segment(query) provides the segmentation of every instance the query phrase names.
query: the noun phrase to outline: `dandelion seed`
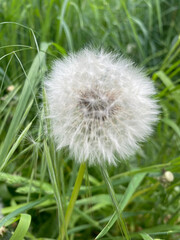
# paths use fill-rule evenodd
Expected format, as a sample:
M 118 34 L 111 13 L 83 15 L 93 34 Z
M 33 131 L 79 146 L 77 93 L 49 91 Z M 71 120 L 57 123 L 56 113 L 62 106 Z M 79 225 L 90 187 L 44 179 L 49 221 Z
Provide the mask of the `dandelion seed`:
M 138 148 L 140 142 L 144 141 L 152 132 L 153 126 L 157 120 L 158 108 L 156 101 L 151 98 L 155 93 L 155 90 L 152 81 L 139 69 L 134 66 L 132 62 L 116 55 L 111 53 L 107 53 L 103 50 L 99 51 L 88 49 L 84 49 L 76 54 L 72 54 L 66 57 L 62 60 L 57 60 L 53 65 L 52 70 L 49 74 L 45 83 L 50 111 L 50 116 L 52 123 L 53 132 L 57 145 L 58 149 L 68 145 L 71 155 L 74 155 L 76 161 L 80 163 L 84 161 L 88 161 L 90 165 L 95 164 L 102 164 L 107 161 L 110 164 L 116 164 L 116 155 L 123 159 L 135 153 Z

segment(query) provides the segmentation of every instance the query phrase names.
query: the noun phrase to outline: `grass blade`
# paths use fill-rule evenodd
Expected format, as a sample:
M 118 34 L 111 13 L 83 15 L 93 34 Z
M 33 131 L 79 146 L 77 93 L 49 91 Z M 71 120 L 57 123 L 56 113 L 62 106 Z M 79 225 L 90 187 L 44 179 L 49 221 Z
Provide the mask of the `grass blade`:
M 0 168 L 0 171 L 2 171 L 5 166 L 15 151 L 23 139 L 26 134 L 30 128 L 32 124 L 32 122 L 30 122 L 23 131 L 18 138 L 14 144 L 9 152 Z
M 64 222 L 64 213 L 63 208 L 62 199 L 59 187 L 58 186 L 56 179 L 55 172 L 52 162 L 52 160 L 50 154 L 49 149 L 47 145 L 46 141 L 44 141 L 44 147 L 46 159 L 49 172 L 50 177 L 54 192 L 56 200 L 58 210 L 59 220 L 59 228 L 60 230 L 61 226 Z
M 172 90 L 174 87 L 174 85 L 170 78 L 162 71 L 159 71 L 155 73 L 153 77 L 154 79 L 158 76 L 163 83 L 168 89 Z
M 44 197 L 29 203 L 24 206 L 23 206 L 9 214 L 2 219 L 0 221 L 0 227 L 1 227 L 8 221 L 12 218 L 17 216 L 18 215 L 23 212 L 33 208 L 34 207 L 42 203 L 43 202 L 44 202 L 50 198 L 50 196 L 46 196 Z
M 140 184 L 144 177 L 145 177 L 146 173 L 140 173 L 136 175 L 132 178 L 132 179 L 128 186 L 128 187 L 123 197 L 123 198 L 118 206 L 119 212 L 121 213 L 129 202 L 130 199 Z M 106 225 L 98 235 L 96 238 L 97 239 L 98 239 L 104 236 L 109 230 L 113 225 L 117 219 L 118 217 L 116 213 L 116 211 L 112 216 L 108 223 Z
M 167 118 L 165 118 L 161 120 L 166 124 L 171 127 L 178 136 L 179 138 L 180 136 L 180 129 L 178 125 L 172 120 Z
M 31 216 L 28 214 L 21 214 L 19 223 L 14 233 L 10 239 L 11 240 L 23 240 L 29 228 L 31 221 Z
M 40 79 L 38 77 L 39 69 L 42 68 L 43 63 L 45 58 L 45 54 L 44 51 L 46 51 L 48 47 L 48 43 L 43 43 L 41 48 L 42 52 L 39 52 L 33 62 L 30 69 L 25 82 L 16 110 L 12 120 L 5 139 L 1 150 L 0 157 L 0 165 L 4 164 L 5 159 L 10 148 L 17 133 L 17 129 L 19 128 L 20 121 L 22 123 L 21 119 L 26 108 L 28 103 L 28 101 L 31 96 L 33 92 L 35 87 Z
M 61 234 L 58 239 L 61 240 L 65 239 L 64 238 L 65 232 L 67 229 L 74 206 L 77 199 L 78 195 L 82 182 L 86 167 L 86 164 L 84 163 L 83 162 L 80 166 L 78 174 L 76 180 L 71 197 L 70 201 L 67 208 L 65 218 L 65 223 L 62 225 Z
M 130 240 L 130 237 L 125 223 L 122 216 L 122 210 L 120 209 L 119 208 L 115 193 L 113 188 L 111 184 L 110 178 L 109 178 L 107 170 L 102 168 L 102 173 L 104 180 L 106 184 L 111 197 L 113 203 L 115 207 L 116 213 L 115 211 L 115 216 L 117 216 L 117 217 L 114 222 L 118 219 L 119 221 L 122 233 L 125 236 L 126 240 Z M 103 229 L 98 235 L 95 239 L 98 239 L 106 234 L 110 228 L 106 227 L 107 225 Z
M 144 233 L 140 233 L 139 235 L 141 236 L 143 240 L 153 240 L 148 234 Z

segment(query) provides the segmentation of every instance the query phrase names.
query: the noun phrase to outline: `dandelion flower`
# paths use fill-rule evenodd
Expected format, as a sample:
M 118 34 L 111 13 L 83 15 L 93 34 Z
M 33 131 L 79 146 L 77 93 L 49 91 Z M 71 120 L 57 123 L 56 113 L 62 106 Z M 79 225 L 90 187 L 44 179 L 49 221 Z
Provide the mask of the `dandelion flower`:
M 103 50 L 99 51 L 86 48 L 75 54 L 71 54 L 63 59 L 55 61 L 45 83 L 50 111 L 49 117 L 52 121 L 53 133 L 58 149 L 68 145 L 70 154 L 80 163 L 87 161 L 91 165 L 98 164 L 103 165 L 106 161 L 110 164 L 116 164 L 118 156 L 123 159 L 130 156 L 138 149 L 139 143 L 145 140 L 152 132 L 153 126 L 157 119 L 158 109 L 156 101 L 152 99 L 155 91 L 152 81 L 146 76 L 142 70 L 135 67 L 132 62 L 122 57 L 112 53 L 107 53 Z

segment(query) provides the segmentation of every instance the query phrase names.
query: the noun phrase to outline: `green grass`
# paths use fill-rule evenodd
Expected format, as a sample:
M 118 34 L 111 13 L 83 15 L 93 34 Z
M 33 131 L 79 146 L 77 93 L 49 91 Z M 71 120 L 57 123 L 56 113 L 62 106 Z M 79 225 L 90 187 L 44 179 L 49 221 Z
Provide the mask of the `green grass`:
M 69 240 L 112 239 L 126 239 L 149 239 L 180 240 L 180 209 L 179 205 L 180 193 L 180 66 L 180 3 L 176 0 L 136 0 L 126 0 L 116 1 L 98 0 L 70 1 L 47 0 L 43 1 L 37 0 L 10 0 L 6 1 L 0 0 L 0 171 L 0 194 L 4 207 L 2 211 L 4 217 L 0 222 L 0 226 L 5 225 L 7 229 L 5 235 L 13 240 L 28 239 L 61 239 L 60 232 Z M 132 59 L 140 66 L 144 68 L 155 84 L 161 111 L 159 122 L 152 137 L 145 143 L 137 154 L 126 161 L 119 163 L 117 167 L 108 168 L 108 172 L 103 172 L 105 177 L 97 167 L 87 167 L 80 190 L 72 191 L 77 177 L 79 167 L 72 159 L 68 158 L 66 150 L 56 151 L 53 140 L 44 128 L 44 117 L 47 113 L 46 98 L 43 88 L 43 80 L 54 59 L 59 58 L 71 51 L 76 51 L 89 44 L 98 48 L 103 47 L 108 50 L 112 50 Z M 162 181 L 163 172 L 169 170 L 174 174 L 174 181 L 170 183 Z M 8 90 L 11 85 L 15 86 L 13 91 Z

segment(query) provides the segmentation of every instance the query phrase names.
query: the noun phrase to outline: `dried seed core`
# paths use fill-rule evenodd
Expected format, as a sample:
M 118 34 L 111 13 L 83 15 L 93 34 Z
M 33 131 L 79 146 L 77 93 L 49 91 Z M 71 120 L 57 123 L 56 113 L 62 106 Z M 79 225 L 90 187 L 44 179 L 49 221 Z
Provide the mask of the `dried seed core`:
M 83 114 L 83 116 L 89 119 L 96 120 L 100 120 L 104 121 L 108 118 L 111 117 L 116 114 L 116 113 L 119 109 L 119 106 L 115 101 L 117 97 L 117 93 L 110 91 L 112 92 L 106 92 L 101 90 L 94 89 L 96 90 L 92 90 L 80 91 L 79 98 L 79 102 L 78 104 L 80 109 Z

